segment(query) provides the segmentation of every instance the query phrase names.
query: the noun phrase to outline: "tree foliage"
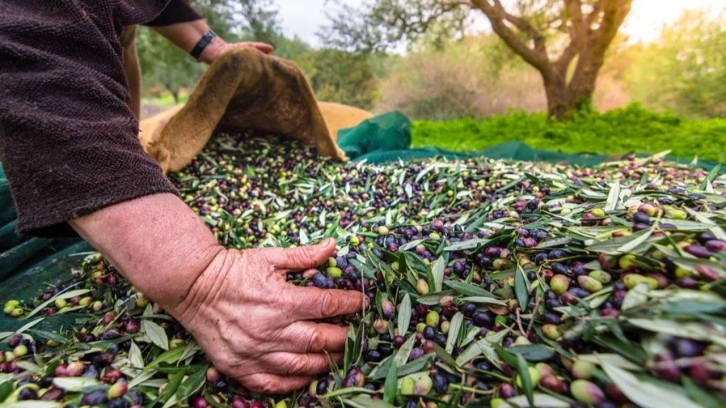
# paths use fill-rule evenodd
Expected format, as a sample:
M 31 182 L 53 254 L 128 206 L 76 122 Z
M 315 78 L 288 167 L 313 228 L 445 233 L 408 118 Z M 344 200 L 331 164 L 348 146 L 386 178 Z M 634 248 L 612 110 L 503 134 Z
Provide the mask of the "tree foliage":
M 377 83 L 366 55 L 352 53 L 334 49 L 320 49 L 296 59 L 308 78 L 319 100 L 347 104 L 366 109 L 372 108 L 376 93 Z
M 241 19 L 240 23 L 242 38 L 257 41 L 266 42 L 275 45 L 282 38 L 281 23 L 278 9 L 276 8 L 274 0 L 228 0 L 232 9 L 232 15 Z
M 634 61 L 627 73 L 626 77 L 630 83 L 630 90 L 633 97 L 650 107 L 658 109 L 669 109 L 681 114 L 692 116 L 715 117 L 726 117 L 726 40 L 726 9 L 717 15 L 711 15 L 705 10 L 686 12 L 675 24 L 663 28 L 660 42 L 637 46 L 632 52 L 635 56 Z
M 144 88 L 157 87 L 161 88 L 172 95 L 174 102 L 178 104 L 181 91 L 185 88 L 189 89 L 195 84 L 204 69 L 204 65 L 195 61 L 164 38 L 147 27 L 140 27 L 137 37 L 137 44 Z
M 487 17 L 495 33 L 517 54 L 540 73 L 545 87 L 550 117 L 567 118 L 580 106 L 588 105 L 592 97 L 599 71 L 604 62 L 606 51 L 630 9 L 631 0 L 472 0 L 468 1 L 436 0 L 367 0 L 356 6 L 343 5 L 337 14 L 330 15 L 331 23 L 321 34 L 332 45 L 349 49 L 364 50 L 385 49 L 404 40 L 416 40 L 434 27 L 460 27 L 473 12 L 480 13 Z
M 272 0 L 194 0 L 190 3 L 202 14 L 211 28 L 228 41 L 238 41 L 244 38 L 274 43 L 280 36 L 280 20 Z M 147 27 L 141 27 L 137 39 L 137 43 L 143 78 L 146 86 L 161 86 L 173 96 L 176 104 L 178 103 L 181 90 L 192 88 L 207 67 L 195 61 L 168 41 Z
M 274 0 L 195 0 L 191 3 L 206 18 L 209 25 L 219 34 L 228 41 L 250 40 L 268 42 L 275 46 L 275 55 L 296 62 L 307 75 L 319 99 L 329 101 L 349 104 L 364 108 L 371 108 L 376 94 L 376 84 L 373 72 L 366 56 L 333 49 L 314 49 L 299 38 L 288 38 L 281 33 L 280 18 Z M 141 27 L 137 40 L 144 82 L 147 89 L 151 86 L 160 86 L 174 97 L 175 103 L 179 102 L 180 90 L 192 88 L 207 67 L 194 61 L 186 54 L 148 28 Z

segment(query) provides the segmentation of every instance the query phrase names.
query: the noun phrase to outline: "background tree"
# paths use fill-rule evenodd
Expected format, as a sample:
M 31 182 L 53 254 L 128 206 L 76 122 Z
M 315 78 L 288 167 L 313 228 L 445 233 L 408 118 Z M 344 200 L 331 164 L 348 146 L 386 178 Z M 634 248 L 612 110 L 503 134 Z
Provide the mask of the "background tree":
M 661 41 L 648 44 L 634 46 L 634 59 L 625 77 L 630 84 L 631 95 L 648 107 L 656 109 L 668 109 L 684 115 L 706 117 L 726 117 L 726 56 L 724 52 L 726 48 L 726 9 L 717 14 L 713 14 L 706 10 L 686 12 L 680 19 L 673 24 L 664 28 L 661 34 Z
M 281 24 L 281 19 L 279 15 L 279 10 L 276 8 L 274 0 L 228 0 L 233 10 L 233 15 L 240 19 L 242 35 L 243 39 L 265 42 L 276 45 L 282 37 Z
M 339 12 L 330 15 L 331 24 L 322 30 L 320 37 L 331 45 L 354 50 L 382 50 L 403 41 L 414 41 L 433 27 L 462 27 L 472 11 L 479 11 L 488 18 L 494 32 L 518 55 L 538 71 L 544 84 L 550 118 L 564 119 L 570 117 L 574 110 L 590 104 L 599 72 L 605 60 L 606 51 L 629 11 L 632 0 L 478 0 L 462 1 L 440 0 L 367 0 L 357 6 L 343 5 Z
M 206 67 L 195 61 L 188 55 L 148 27 L 141 26 L 138 32 L 137 41 L 144 88 L 161 87 L 171 95 L 175 104 L 179 103 L 182 91 L 193 87 Z M 235 15 L 229 0 L 192 0 L 192 4 L 204 17 L 212 28 L 224 38 L 236 39 L 240 36 L 234 32 L 235 22 Z
M 319 100 L 347 104 L 366 109 L 371 109 L 376 95 L 377 83 L 366 55 L 353 53 L 329 48 L 314 51 L 295 59 L 296 63 L 302 68 L 311 84 Z
M 207 20 L 210 26 L 224 38 L 230 41 L 251 40 L 268 42 L 275 46 L 274 55 L 295 61 L 307 75 L 319 99 L 329 101 L 350 104 L 364 108 L 371 108 L 376 95 L 376 81 L 367 56 L 333 49 L 315 49 L 298 38 L 288 38 L 281 33 L 281 20 L 274 0 L 193 0 L 192 4 Z M 182 91 L 193 87 L 207 66 L 198 63 L 147 27 L 141 27 L 137 41 L 145 88 L 159 87 L 173 96 L 174 104 L 178 104 L 183 96 Z
M 139 59 L 142 71 L 143 85 L 145 89 L 158 88 L 169 93 L 172 97 L 175 104 L 179 103 L 182 90 L 191 88 L 196 82 L 204 69 L 203 65 L 195 61 L 189 56 L 181 51 L 164 38 L 147 27 L 140 27 L 137 38 L 137 45 L 139 52 Z

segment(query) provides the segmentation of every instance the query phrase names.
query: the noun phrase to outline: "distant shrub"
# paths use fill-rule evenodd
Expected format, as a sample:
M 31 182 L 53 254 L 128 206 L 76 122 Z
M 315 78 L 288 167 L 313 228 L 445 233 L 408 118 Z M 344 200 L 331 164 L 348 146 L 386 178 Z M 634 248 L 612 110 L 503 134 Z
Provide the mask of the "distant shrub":
M 426 49 L 411 53 L 395 61 L 395 65 L 385 73 L 380 85 L 380 96 L 376 105 L 376 111 L 400 110 L 413 119 L 445 120 L 458 119 L 466 117 L 479 118 L 505 114 L 512 109 L 533 112 L 546 110 L 546 99 L 540 74 L 507 49 L 496 36 L 469 37 L 459 42 L 447 43 L 443 49 Z M 628 99 L 619 82 L 602 75 L 593 101 L 600 109 L 608 109 L 624 105 Z
M 448 149 L 465 151 L 478 150 L 497 144 L 510 141 L 522 141 L 536 148 L 562 151 L 568 153 L 594 153 L 620 155 L 630 153 L 656 153 L 670 149 L 674 157 L 687 158 L 698 157 L 702 159 L 725 162 L 724 143 L 726 139 L 726 119 L 686 119 L 670 113 L 655 113 L 633 103 L 625 108 L 612 110 L 603 114 L 592 111 L 579 112 L 571 122 L 548 122 L 545 113 L 512 112 L 483 120 L 465 119 L 441 122 L 429 121 L 415 121 L 413 128 L 413 146 L 436 146 Z

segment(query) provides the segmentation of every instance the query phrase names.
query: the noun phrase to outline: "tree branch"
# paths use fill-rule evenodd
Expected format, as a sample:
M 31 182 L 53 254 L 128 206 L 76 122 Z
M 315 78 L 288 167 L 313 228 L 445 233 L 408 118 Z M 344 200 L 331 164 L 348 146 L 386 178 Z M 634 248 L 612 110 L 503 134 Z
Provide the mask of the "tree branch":
M 503 41 L 527 62 L 534 67 L 544 75 L 550 75 L 551 71 L 543 39 L 538 41 L 535 37 L 533 39 L 535 43 L 533 48 L 528 47 L 517 34 L 517 33 L 507 26 L 505 21 L 509 21 L 513 25 L 518 28 L 516 24 L 506 18 L 506 13 L 498 0 L 493 0 L 495 4 L 491 4 L 488 0 L 471 0 L 472 6 L 483 12 L 488 18 L 495 33 L 498 34 Z
M 593 5 L 593 10 L 588 14 L 587 19 L 587 28 L 592 29 L 593 24 L 600 18 L 600 14 L 602 11 L 602 1 L 599 1 Z
M 571 82 L 568 86 L 568 90 L 577 95 L 576 88 L 595 81 L 588 81 L 583 79 L 588 78 L 596 78 L 600 69 L 604 63 L 605 55 L 608 47 L 618 31 L 629 11 L 632 0 L 599 0 L 593 13 L 601 14 L 598 8 L 602 9 L 602 18 L 597 29 L 588 29 L 587 43 L 581 53 Z
M 586 40 L 589 28 L 586 24 L 582 12 L 582 4 L 580 0 L 564 0 L 567 14 L 568 12 L 571 25 L 571 31 L 570 36 L 571 42 L 576 43 L 576 47 L 582 47 Z

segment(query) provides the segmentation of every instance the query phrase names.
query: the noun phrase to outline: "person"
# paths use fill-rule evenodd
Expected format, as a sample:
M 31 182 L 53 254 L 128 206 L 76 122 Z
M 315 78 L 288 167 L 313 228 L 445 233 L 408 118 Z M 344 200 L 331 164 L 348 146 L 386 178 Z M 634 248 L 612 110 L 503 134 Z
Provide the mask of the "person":
M 130 107 L 121 36 L 125 27 L 151 22 L 171 7 L 178 7 L 173 14 L 186 16 L 155 29 L 187 52 L 199 47 L 210 27 L 182 0 L 5 0 L 0 5 L 0 154 L 18 211 L 18 232 L 47 237 L 78 234 L 108 258 L 122 274 L 143 293 L 161 305 L 193 334 L 214 365 L 254 392 L 283 393 L 305 386 L 319 373 L 328 371 L 330 359 L 341 359 L 347 329 L 318 320 L 355 312 L 366 306 L 361 293 L 296 286 L 286 283 L 285 274 L 318 266 L 334 253 L 334 241 L 292 249 L 270 248 L 239 251 L 222 247 L 195 213 L 179 199 L 173 186 L 163 175 L 158 165 L 143 151 L 137 139 L 138 121 Z M 217 36 L 204 47 L 198 59 L 209 63 L 232 47 L 252 47 L 269 53 L 269 45 L 250 43 L 227 43 Z

